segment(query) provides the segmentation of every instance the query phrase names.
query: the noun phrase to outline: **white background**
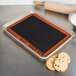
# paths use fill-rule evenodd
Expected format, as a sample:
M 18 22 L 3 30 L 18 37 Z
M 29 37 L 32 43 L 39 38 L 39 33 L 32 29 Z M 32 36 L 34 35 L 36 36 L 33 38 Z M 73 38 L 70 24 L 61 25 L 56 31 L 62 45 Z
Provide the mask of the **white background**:
M 33 4 L 33 0 L 0 0 L 0 5 L 28 5 Z M 65 4 L 76 4 L 76 0 L 46 0 L 49 1 L 54 1 L 59 2 Z M 45 0 L 37 0 L 40 1 L 47 1 Z

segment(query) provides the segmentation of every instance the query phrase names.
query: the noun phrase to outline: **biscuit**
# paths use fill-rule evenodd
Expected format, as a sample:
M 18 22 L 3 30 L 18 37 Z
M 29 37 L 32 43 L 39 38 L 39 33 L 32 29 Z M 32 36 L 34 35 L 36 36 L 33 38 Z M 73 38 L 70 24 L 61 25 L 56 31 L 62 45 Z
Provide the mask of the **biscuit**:
M 58 54 L 56 54 L 51 57 L 55 59 L 54 60 L 58 57 Z
M 68 62 L 66 63 L 70 63 L 71 60 L 69 55 L 65 52 L 62 52 L 58 54 L 58 57 L 63 58 Z
M 67 61 L 63 58 L 57 58 L 54 62 L 54 67 L 56 71 L 61 72 L 65 72 L 67 70 L 68 66 L 68 65 Z
M 56 54 L 54 55 L 46 61 L 46 66 L 49 70 L 54 71 L 55 71 L 54 64 L 55 59 L 57 58 L 58 54 Z

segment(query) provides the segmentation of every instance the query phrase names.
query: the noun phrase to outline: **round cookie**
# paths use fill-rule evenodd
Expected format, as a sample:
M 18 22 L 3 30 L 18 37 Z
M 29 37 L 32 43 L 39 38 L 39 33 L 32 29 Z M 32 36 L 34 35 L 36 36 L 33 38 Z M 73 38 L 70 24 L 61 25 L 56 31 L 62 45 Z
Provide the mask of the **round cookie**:
M 57 58 L 57 54 L 54 55 L 46 61 L 46 66 L 49 70 L 54 71 L 55 71 L 54 64 L 55 59 Z
M 51 57 L 55 59 L 54 60 L 58 57 L 58 54 L 56 54 Z
M 53 58 L 49 58 L 46 62 L 46 66 L 49 70 L 54 71 L 55 71 L 54 64 L 53 66 L 54 62 L 54 59 Z
M 68 67 L 68 63 L 67 62 L 64 58 L 57 58 L 54 62 L 54 69 L 55 67 L 56 71 L 61 72 L 65 72 L 66 71 Z
M 65 52 L 60 52 L 62 53 L 59 53 L 58 57 L 64 58 L 67 62 L 68 63 L 70 63 L 71 60 L 69 55 Z

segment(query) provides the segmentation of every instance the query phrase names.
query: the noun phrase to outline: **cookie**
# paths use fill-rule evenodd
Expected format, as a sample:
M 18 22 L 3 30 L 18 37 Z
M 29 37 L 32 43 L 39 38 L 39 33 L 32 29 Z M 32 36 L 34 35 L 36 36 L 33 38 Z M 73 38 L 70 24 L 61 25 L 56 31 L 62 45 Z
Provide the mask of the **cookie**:
M 68 63 L 70 63 L 71 60 L 69 55 L 65 52 L 62 52 L 58 54 L 58 57 L 64 58 L 67 62 Z
M 54 71 L 55 71 L 54 64 L 53 66 L 54 62 L 54 59 L 53 58 L 49 58 L 46 62 L 46 66 L 49 70 Z
M 57 58 L 54 62 L 54 67 L 56 71 L 61 72 L 65 72 L 67 70 L 68 66 L 68 65 L 67 61 L 63 58 Z
M 58 54 L 56 54 L 51 57 L 55 59 L 54 60 L 58 57 Z
M 54 62 L 58 55 L 56 54 L 54 55 L 46 61 L 46 66 L 49 70 L 54 71 L 55 71 L 54 64 Z

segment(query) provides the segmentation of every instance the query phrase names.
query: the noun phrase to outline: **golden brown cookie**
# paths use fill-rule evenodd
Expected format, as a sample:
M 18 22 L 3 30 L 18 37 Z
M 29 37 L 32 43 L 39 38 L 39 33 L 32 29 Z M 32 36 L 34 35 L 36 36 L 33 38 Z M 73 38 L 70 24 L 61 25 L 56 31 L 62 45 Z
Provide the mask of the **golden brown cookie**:
M 58 57 L 58 54 L 56 54 L 51 57 L 55 59 L 54 60 Z
M 58 54 L 56 54 L 54 55 L 46 61 L 46 66 L 49 70 L 54 71 L 55 71 L 54 64 L 55 59 L 57 58 Z
M 55 67 L 56 71 L 61 72 L 65 72 L 66 71 L 68 67 L 68 63 L 67 62 L 64 58 L 57 58 L 54 62 L 54 69 Z
M 71 60 L 69 55 L 65 52 L 62 52 L 58 54 L 58 57 L 64 58 L 67 62 L 68 63 L 70 63 Z

